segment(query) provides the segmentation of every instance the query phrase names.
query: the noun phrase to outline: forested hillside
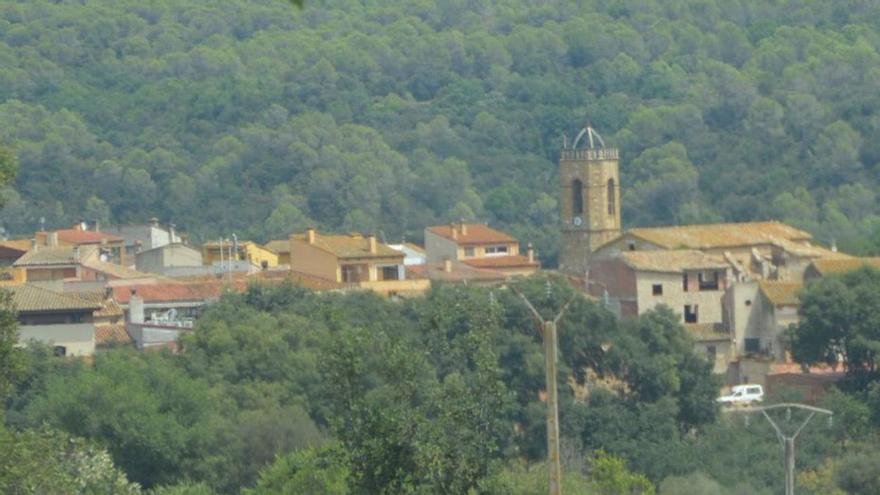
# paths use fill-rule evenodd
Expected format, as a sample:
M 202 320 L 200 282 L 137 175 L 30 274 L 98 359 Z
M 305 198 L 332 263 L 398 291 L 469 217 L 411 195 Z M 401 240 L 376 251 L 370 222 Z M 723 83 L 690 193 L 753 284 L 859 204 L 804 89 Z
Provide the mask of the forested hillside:
M 22 166 L 12 199 L 2 212 L 3 226 L 15 233 L 33 232 L 42 216 L 51 228 L 87 217 L 112 222 L 142 221 L 154 215 L 188 230 L 195 239 L 232 234 L 264 241 L 310 224 L 329 230 L 381 231 L 389 238 L 419 239 L 424 225 L 463 218 L 490 221 L 534 243 L 551 263 L 556 251 L 556 160 L 562 132 L 570 135 L 588 120 L 622 151 L 624 210 L 627 225 L 768 218 L 788 221 L 853 250 L 876 250 L 880 215 L 875 193 L 880 155 L 880 3 L 871 1 L 767 0 L 489 1 L 308 1 L 302 10 L 283 0 L 9 0 L 0 6 L 0 142 L 15 149 Z

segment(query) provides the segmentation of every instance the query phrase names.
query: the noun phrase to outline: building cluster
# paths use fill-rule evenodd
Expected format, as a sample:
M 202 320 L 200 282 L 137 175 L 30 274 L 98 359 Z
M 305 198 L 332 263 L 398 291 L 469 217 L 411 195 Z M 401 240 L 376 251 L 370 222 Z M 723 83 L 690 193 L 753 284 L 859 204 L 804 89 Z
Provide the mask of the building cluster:
M 204 306 L 218 299 L 225 290 L 241 290 L 254 281 L 291 280 L 316 290 L 371 290 L 394 298 L 420 295 L 434 282 L 497 284 L 534 273 L 541 267 L 530 244 L 523 251 L 517 238 L 483 224 L 459 222 L 425 228 L 423 246 L 407 243 L 387 244 L 371 234 L 323 233 L 311 228 L 262 244 L 234 237 L 192 246 L 170 226 L 162 226 L 155 219 L 144 225 L 102 227 L 85 223 L 67 229 L 36 232 L 32 239 L 0 242 L 0 285 L 11 287 L 20 315 L 22 338 L 50 342 L 60 354 L 88 355 L 100 346 L 134 344 L 140 349 L 174 346 L 179 334 L 191 331 Z M 773 221 L 622 229 L 618 150 L 604 147 L 601 137 L 587 126 L 571 141 L 566 140 L 560 153 L 561 246 L 558 269 L 622 318 L 635 317 L 661 305 L 671 308 L 707 358 L 729 383 L 764 383 L 793 373 L 785 339 L 787 329 L 797 322 L 798 293 L 809 280 L 867 265 L 880 266 L 880 259 L 854 257 L 814 243 L 810 233 Z M 828 378 L 835 371 L 815 370 L 814 376 Z
M 487 225 L 461 222 L 425 229 L 426 247 L 410 243 L 386 244 L 373 235 L 321 233 L 312 228 L 265 244 L 234 238 L 208 242 L 198 246 L 191 245 L 170 226 L 164 226 L 154 219 L 147 224 L 104 227 L 94 223 L 81 223 L 69 229 L 36 232 L 32 239 L 0 241 L 0 285 L 10 290 L 19 314 L 21 342 L 35 340 L 51 344 L 59 355 L 89 356 L 98 348 L 117 345 L 133 345 L 140 349 L 175 348 L 181 334 L 193 331 L 193 324 L 206 305 L 218 300 L 224 291 L 241 291 L 253 282 L 270 283 L 289 280 L 316 290 L 371 290 L 393 298 L 410 297 L 424 293 L 434 282 L 497 283 L 536 272 L 540 266 L 530 246 L 522 255 L 518 240 Z
M 672 309 L 714 367 L 714 371 L 725 376 L 728 384 L 747 383 L 768 384 L 780 379 L 811 393 L 810 383 L 826 382 L 829 376 L 840 375 L 835 370 L 813 369 L 811 374 L 803 374 L 793 366 L 786 348 L 786 330 L 798 321 L 798 292 L 812 279 L 866 265 L 880 266 L 879 258 L 858 258 L 815 244 L 810 234 L 786 224 L 772 221 L 623 229 L 621 225 L 618 151 L 601 146 L 601 140 L 589 126 L 570 145 L 564 144 L 559 163 L 562 240 L 559 269 L 577 279 L 588 293 L 602 300 L 607 307 L 623 318 L 636 316 L 664 304 Z

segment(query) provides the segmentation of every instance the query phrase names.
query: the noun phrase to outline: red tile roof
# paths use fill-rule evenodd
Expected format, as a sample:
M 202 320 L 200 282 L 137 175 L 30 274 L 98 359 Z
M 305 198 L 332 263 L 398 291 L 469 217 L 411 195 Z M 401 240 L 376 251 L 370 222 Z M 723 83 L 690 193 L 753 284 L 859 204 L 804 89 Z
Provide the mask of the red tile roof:
M 530 261 L 526 256 L 516 255 L 510 255 L 506 256 L 493 256 L 461 260 L 463 263 L 476 268 L 497 269 L 512 268 L 539 267 L 538 261 Z
M 444 270 L 444 264 L 411 265 L 407 267 L 407 277 L 413 279 L 422 279 L 426 278 L 433 281 L 456 282 L 470 281 L 499 282 L 507 280 L 508 276 L 499 270 L 492 270 L 476 268 L 461 264 L 455 265 L 454 263 L 449 272 Z
M 125 324 L 113 324 L 111 325 L 106 325 L 96 326 L 95 333 L 95 344 L 98 346 L 104 346 L 112 344 L 132 344 L 132 338 L 125 328 Z
M 113 287 L 115 300 L 121 304 L 129 304 L 133 291 L 147 303 L 190 301 L 198 302 L 219 298 L 227 288 L 237 291 L 243 291 L 247 286 L 246 282 L 237 280 L 228 285 L 219 281 L 209 282 L 183 283 L 179 282 L 120 286 Z
M 98 244 L 105 240 L 109 242 L 118 242 L 124 240 L 120 237 L 100 232 L 90 231 L 75 229 L 64 229 L 56 231 L 59 242 L 71 244 Z
M 453 241 L 460 245 L 477 244 L 510 243 L 518 242 L 516 239 L 505 233 L 492 228 L 484 224 L 455 224 L 451 225 L 433 226 L 425 229 L 437 235 Z M 455 229 L 455 234 L 453 237 L 453 229 Z

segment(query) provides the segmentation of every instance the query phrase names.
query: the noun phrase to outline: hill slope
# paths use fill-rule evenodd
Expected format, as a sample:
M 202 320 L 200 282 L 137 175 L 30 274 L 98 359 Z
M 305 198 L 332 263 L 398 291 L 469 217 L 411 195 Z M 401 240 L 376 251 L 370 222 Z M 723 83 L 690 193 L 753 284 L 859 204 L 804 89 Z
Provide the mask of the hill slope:
M 22 165 L 16 193 L 0 218 L 10 232 L 32 232 L 41 216 L 53 227 L 85 217 L 114 222 L 142 221 L 154 215 L 190 231 L 198 239 L 232 234 L 263 240 L 312 224 L 331 230 L 380 230 L 390 238 L 420 238 L 423 225 L 465 218 L 488 220 L 534 242 L 551 259 L 556 251 L 556 159 L 561 133 L 571 134 L 587 119 L 622 151 L 624 212 L 627 225 L 767 218 L 786 220 L 851 249 L 872 250 L 880 220 L 875 192 L 880 151 L 879 7 L 876 2 L 764 1 L 760 0 L 523 2 L 496 0 L 401 2 L 312 1 L 299 11 L 283 0 L 153 0 L 84 0 L 80 2 L 30 1 L 6 2 L 0 9 L 0 142 L 15 147 Z

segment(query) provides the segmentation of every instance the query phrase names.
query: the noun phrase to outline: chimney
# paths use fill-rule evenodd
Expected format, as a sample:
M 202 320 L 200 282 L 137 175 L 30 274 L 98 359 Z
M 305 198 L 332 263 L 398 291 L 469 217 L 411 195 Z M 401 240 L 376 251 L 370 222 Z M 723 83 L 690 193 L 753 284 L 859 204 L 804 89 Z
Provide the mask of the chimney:
M 306 242 L 309 244 L 314 244 L 316 237 L 316 233 L 314 228 L 309 226 L 306 230 L 306 236 L 305 234 Z
M 129 302 L 129 322 L 137 324 L 144 324 L 144 302 L 142 298 L 136 294 L 136 290 L 132 289 L 131 296 Z
M 73 249 L 73 257 L 74 261 L 79 261 L 80 257 L 80 246 L 74 246 Z
M 176 225 L 170 222 L 169 227 L 169 243 L 175 243 L 175 231 Z
M 369 251 L 372 255 L 377 253 L 377 240 L 375 234 L 370 234 L 367 236 L 368 246 Z
M 38 251 L 40 246 L 36 238 L 32 238 L 34 239 L 31 239 L 31 247 L 33 251 Z
M 100 232 L 100 220 L 96 218 L 95 220 L 94 218 L 94 231 L 96 232 Z
M 534 251 L 533 247 L 531 243 L 528 243 L 527 248 L 527 256 L 528 260 L 530 263 L 535 261 L 534 256 Z
M 149 222 L 152 227 L 158 227 L 159 223 L 158 218 L 154 217 L 152 217 Z
M 112 299 L 113 295 L 113 288 L 109 286 L 105 287 L 105 292 L 104 296 L 105 300 L 109 300 Z
M 460 222 L 460 230 L 461 234 L 466 236 L 467 234 L 467 225 L 464 221 L 464 219 L 461 219 Z
M 57 231 L 55 232 L 48 233 L 47 238 L 46 244 L 50 247 L 57 247 L 58 245 L 58 235 Z
M 453 222 L 450 225 L 452 239 L 457 240 L 458 238 L 458 231 L 456 226 Z
M 450 258 L 444 258 L 443 265 L 443 271 L 449 274 L 452 270 L 452 262 Z

